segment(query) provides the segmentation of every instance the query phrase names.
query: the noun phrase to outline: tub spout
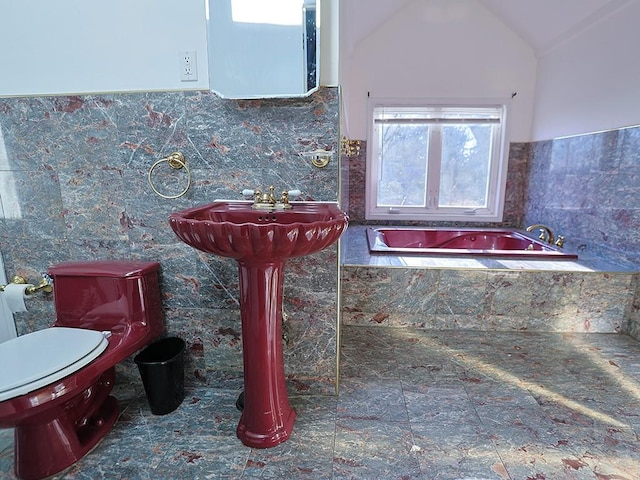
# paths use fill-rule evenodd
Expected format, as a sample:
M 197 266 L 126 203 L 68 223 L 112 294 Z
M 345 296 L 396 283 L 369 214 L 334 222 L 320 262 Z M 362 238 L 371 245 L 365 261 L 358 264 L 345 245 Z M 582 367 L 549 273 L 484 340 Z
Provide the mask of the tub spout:
M 533 224 L 526 228 L 526 232 L 531 232 L 536 229 L 539 229 L 541 232 L 539 238 L 549 244 L 554 244 L 554 237 L 553 233 L 550 228 L 542 224 Z

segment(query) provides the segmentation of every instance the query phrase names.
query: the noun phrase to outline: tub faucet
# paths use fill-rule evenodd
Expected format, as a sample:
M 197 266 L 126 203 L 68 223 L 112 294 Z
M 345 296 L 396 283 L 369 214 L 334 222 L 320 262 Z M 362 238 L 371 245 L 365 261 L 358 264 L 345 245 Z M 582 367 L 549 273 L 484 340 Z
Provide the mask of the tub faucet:
M 550 228 L 542 224 L 533 224 L 526 228 L 526 232 L 531 232 L 536 229 L 542 230 L 540 235 L 539 239 L 544 241 L 549 244 L 554 245 L 554 237 L 553 233 Z

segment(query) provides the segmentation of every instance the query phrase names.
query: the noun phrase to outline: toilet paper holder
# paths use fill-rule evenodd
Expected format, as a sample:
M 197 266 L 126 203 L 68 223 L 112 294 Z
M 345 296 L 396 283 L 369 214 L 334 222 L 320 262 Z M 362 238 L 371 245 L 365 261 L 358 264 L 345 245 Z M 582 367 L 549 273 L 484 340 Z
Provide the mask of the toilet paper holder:
M 25 290 L 25 295 L 31 295 L 35 293 L 40 290 L 46 293 L 51 293 L 53 289 L 53 279 L 47 274 L 43 272 L 40 282 L 36 285 L 32 285 L 28 286 Z M 22 285 L 27 283 L 26 279 L 19 275 L 17 275 L 12 278 L 10 283 L 14 284 L 18 284 Z M 6 285 L 0 285 L 0 292 L 4 291 Z

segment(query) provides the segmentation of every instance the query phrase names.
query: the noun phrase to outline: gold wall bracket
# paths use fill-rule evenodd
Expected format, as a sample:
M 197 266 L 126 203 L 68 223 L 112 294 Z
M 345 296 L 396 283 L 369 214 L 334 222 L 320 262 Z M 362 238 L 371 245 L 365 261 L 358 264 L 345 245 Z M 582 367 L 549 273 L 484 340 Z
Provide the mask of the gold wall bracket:
M 351 140 L 343 136 L 340 142 L 340 152 L 342 156 L 351 157 L 357 156 L 360 154 L 361 146 L 361 140 Z
M 311 160 L 312 165 L 318 168 L 323 168 L 327 166 L 331 160 L 334 154 L 333 151 L 330 151 L 319 149 L 313 151 L 301 153 L 303 157 Z

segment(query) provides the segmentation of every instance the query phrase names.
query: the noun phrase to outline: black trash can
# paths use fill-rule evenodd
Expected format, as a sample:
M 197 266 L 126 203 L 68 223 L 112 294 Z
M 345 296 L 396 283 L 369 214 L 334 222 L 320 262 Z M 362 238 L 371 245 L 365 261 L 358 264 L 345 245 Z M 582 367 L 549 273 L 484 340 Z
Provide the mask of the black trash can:
M 184 357 L 185 341 L 177 337 L 168 337 L 159 340 L 149 345 L 134 358 L 139 370 L 151 411 L 155 415 L 163 415 L 174 411 L 182 402 L 184 398 Z

